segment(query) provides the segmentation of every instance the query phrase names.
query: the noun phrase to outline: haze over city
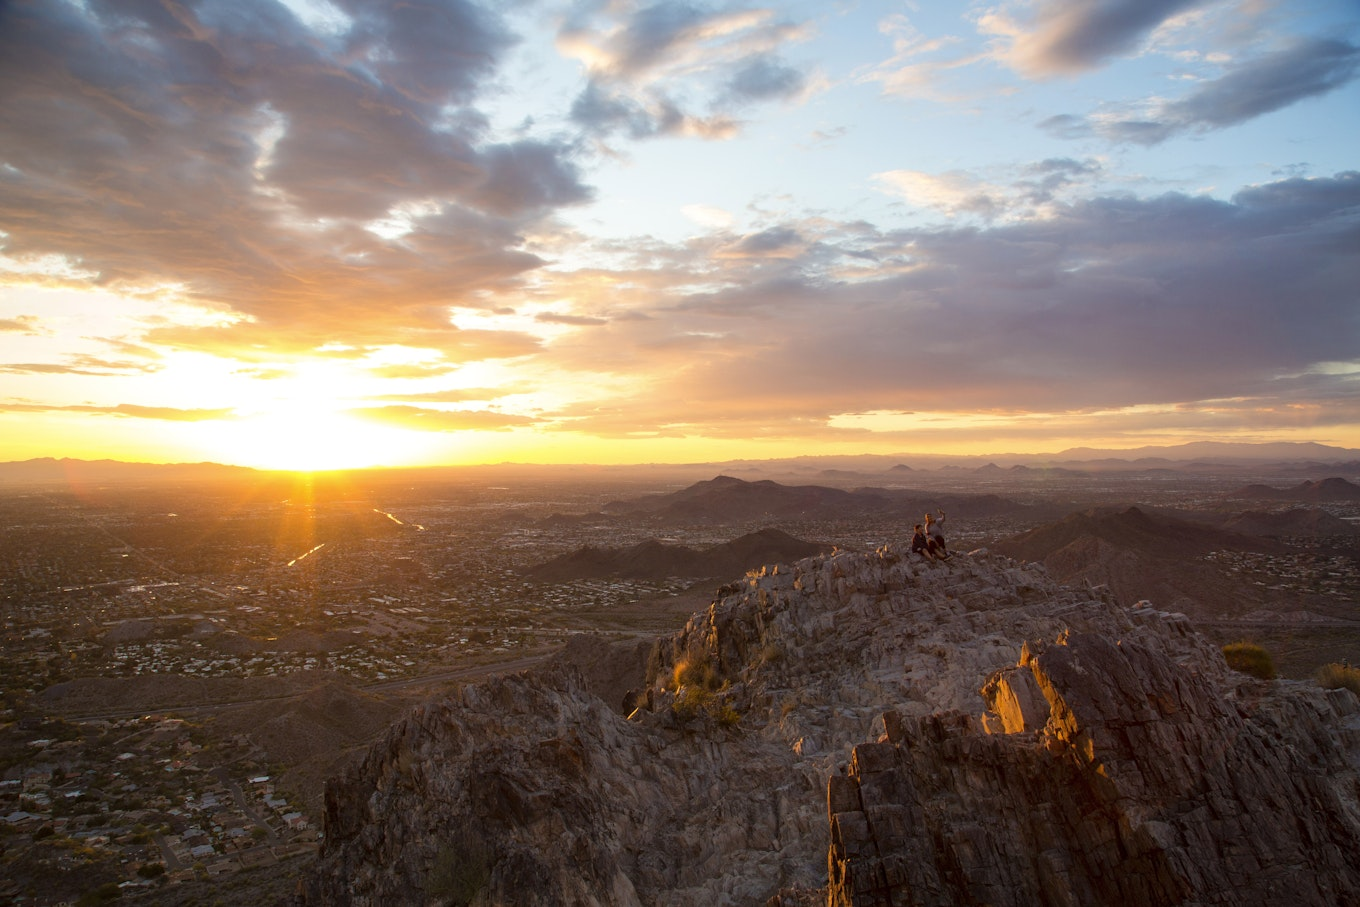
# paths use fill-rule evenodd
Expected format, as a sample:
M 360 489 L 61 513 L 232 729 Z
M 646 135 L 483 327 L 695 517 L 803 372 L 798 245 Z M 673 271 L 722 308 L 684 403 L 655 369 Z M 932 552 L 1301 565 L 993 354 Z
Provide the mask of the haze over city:
M 1123 449 L 1201 441 L 1306 441 L 1360 448 L 1360 173 L 1360 21 L 1354 3 L 1257 0 L 973 3 L 847 2 L 711 3 L 250 0 L 150 3 L 19 0 L 0 7 L 0 461 L 56 456 L 305 469 L 493 462 L 588 463 L 686 462 L 811 454 L 1053 452 L 1076 446 Z

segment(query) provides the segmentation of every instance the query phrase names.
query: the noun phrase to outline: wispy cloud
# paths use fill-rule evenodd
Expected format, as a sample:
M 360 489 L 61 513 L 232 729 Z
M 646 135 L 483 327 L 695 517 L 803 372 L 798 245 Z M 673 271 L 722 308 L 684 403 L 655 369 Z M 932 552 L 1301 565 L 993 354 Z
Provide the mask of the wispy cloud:
M 192 422 L 213 421 L 234 418 L 234 411 L 230 409 L 189 409 L 123 404 L 103 406 L 89 404 L 67 405 L 58 405 L 0 401 L 0 412 L 60 412 L 118 416 L 176 422 Z
M 151 373 L 159 370 L 160 366 L 154 363 L 142 361 L 125 361 L 112 360 L 90 355 L 75 355 L 60 363 L 0 363 L 0 371 L 15 374 L 62 374 L 98 376 L 125 374 Z
M 1208 0 L 1043 0 L 1018 12 L 1004 7 L 988 11 L 979 18 L 979 27 L 998 38 L 1001 45 L 996 57 L 1026 76 L 1041 78 L 1079 73 L 1099 67 L 1112 58 L 1135 53 L 1158 26 L 1186 10 L 1205 5 Z
M 558 31 L 557 46 L 564 54 L 581 61 L 590 77 L 571 109 L 572 121 L 602 139 L 617 133 L 635 139 L 667 135 L 685 135 L 708 139 L 729 139 L 737 133 L 742 125 L 735 111 L 750 104 L 801 99 L 821 86 L 821 79 L 780 57 L 781 47 L 807 39 L 809 26 L 784 20 L 769 8 L 740 8 L 710 9 L 685 3 L 619 4 L 582 6 Z
M 1329 39 L 1303 39 L 1260 56 L 1235 63 L 1218 78 L 1203 82 L 1187 95 L 1177 100 L 1151 99 L 1132 105 L 1121 105 L 1086 115 L 1056 115 L 1040 124 L 1057 136 L 1067 138 L 1097 135 L 1112 141 L 1149 145 L 1159 144 L 1179 134 L 1205 132 L 1234 126 L 1310 98 L 1326 94 L 1354 80 L 1360 71 L 1360 48 L 1344 41 Z
M 473 411 L 432 409 L 412 406 L 393 405 L 389 406 L 352 409 L 349 414 L 362 418 L 394 426 L 425 431 L 447 432 L 472 430 L 489 431 L 499 431 L 533 424 L 536 420 L 525 416 L 482 410 Z
M 16 317 L 0 319 L 0 332 L 9 332 L 35 335 L 41 333 L 41 320 L 37 316 L 21 315 Z

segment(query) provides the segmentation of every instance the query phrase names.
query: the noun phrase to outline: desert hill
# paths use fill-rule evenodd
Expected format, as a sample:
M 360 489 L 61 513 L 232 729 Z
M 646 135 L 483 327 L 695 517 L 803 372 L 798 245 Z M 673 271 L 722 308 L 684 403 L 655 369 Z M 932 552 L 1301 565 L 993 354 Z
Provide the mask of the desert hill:
M 729 905 L 1038 904 L 1289 903 L 1317 907 L 1360 900 L 1360 704 L 1352 694 L 1300 683 L 1255 681 L 1229 670 L 1219 652 L 1186 618 L 1143 606 L 1133 608 L 1054 582 L 1044 570 L 997 555 L 959 555 L 949 564 L 922 561 L 898 545 L 873 551 L 821 555 L 750 574 L 652 651 L 637 710 L 627 716 L 594 694 L 580 672 L 563 663 L 467 686 L 415 709 L 327 788 L 324 848 L 291 902 L 299 907 L 365 903 L 434 903 L 712 907 Z
M 718 476 L 711 480 L 698 482 L 676 492 L 607 503 L 602 509 L 607 514 L 670 525 L 701 524 L 726 524 L 755 521 L 853 519 L 871 517 L 886 517 L 910 520 L 941 507 L 964 518 L 1026 513 L 1033 509 L 993 494 L 942 494 L 872 488 L 849 490 L 816 485 L 785 485 L 771 480 L 749 481 L 729 476 Z
M 1211 551 L 1225 549 L 1270 552 L 1282 550 L 1278 545 L 1267 541 L 1246 537 L 1166 515 L 1152 513 L 1135 506 L 1110 508 L 1094 508 L 1072 514 L 1057 522 L 1036 528 L 997 545 L 1004 553 L 1029 560 L 1041 561 L 1075 542 L 1095 538 L 1119 547 L 1172 559 L 1194 560 Z
M 1232 617 L 1265 607 L 1274 598 L 1265 590 L 1229 576 L 1205 557 L 1212 552 L 1226 551 L 1280 554 L 1288 550 L 1276 540 L 1222 530 L 1133 507 L 1086 510 L 997 543 L 995 550 L 1014 557 L 1042 563 L 1061 582 L 1108 587 L 1118 600 L 1129 605 L 1143 597 L 1200 618 Z
M 828 550 L 830 546 L 798 539 L 778 529 L 767 528 L 709 548 L 698 550 L 685 546 L 667 545 L 654 539 L 624 548 L 602 548 L 587 546 L 550 560 L 527 571 L 529 578 L 545 582 L 563 582 L 580 579 L 614 577 L 638 579 L 662 579 L 673 576 L 696 578 L 724 578 L 740 575 L 749 569 L 769 563 L 787 562 Z
M 1248 511 L 1236 514 L 1223 522 L 1220 527 L 1228 531 L 1248 535 L 1275 537 L 1296 536 L 1360 536 L 1360 525 L 1340 518 L 1318 508 L 1294 508 L 1282 512 Z
M 1239 489 L 1229 494 L 1229 498 L 1259 500 L 1295 501 L 1308 503 L 1329 502 L 1360 501 L 1360 486 L 1339 477 L 1334 477 L 1316 481 L 1306 481 L 1289 489 L 1278 489 L 1262 484 L 1252 484 Z

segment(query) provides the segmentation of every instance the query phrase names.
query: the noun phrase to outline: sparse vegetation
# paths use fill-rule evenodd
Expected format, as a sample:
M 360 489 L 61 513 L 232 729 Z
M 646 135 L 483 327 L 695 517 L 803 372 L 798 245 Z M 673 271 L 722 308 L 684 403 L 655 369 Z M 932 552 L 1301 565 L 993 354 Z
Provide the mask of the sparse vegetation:
M 721 681 L 709 660 L 701 655 L 688 657 L 677 662 L 675 666 L 673 678 L 676 688 L 699 687 L 711 691 L 720 686 Z
M 1234 670 L 1264 680 L 1273 680 L 1277 675 L 1271 656 L 1262 646 L 1244 641 L 1240 641 L 1224 645 L 1222 651 L 1228 666 Z
M 1347 664 L 1330 663 L 1323 666 L 1317 670 L 1315 678 L 1319 686 L 1328 689 L 1346 688 L 1356 695 L 1360 697 L 1360 668 L 1351 667 Z
M 672 708 L 676 715 L 684 721 L 691 720 L 708 711 L 714 706 L 714 696 L 711 691 L 701 686 L 689 685 L 681 688 L 674 701 Z

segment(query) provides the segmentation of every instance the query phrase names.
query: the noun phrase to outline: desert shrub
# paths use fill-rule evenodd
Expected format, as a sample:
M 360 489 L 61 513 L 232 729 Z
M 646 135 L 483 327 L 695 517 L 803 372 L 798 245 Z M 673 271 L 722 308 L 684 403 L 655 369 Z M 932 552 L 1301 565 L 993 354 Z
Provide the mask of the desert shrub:
M 709 660 L 701 655 L 688 657 L 676 663 L 674 671 L 674 680 L 676 687 L 701 687 L 706 690 L 713 690 L 720 686 L 721 681 Z
M 1360 669 L 1343 664 L 1331 663 L 1320 667 L 1315 674 L 1315 678 L 1319 686 L 1328 689 L 1346 688 L 1356 695 L 1360 697 Z
M 721 697 L 706 687 L 697 685 L 688 685 L 681 688 L 672 704 L 672 710 L 679 719 L 686 722 L 705 716 L 724 728 L 733 728 L 740 722 L 740 713 Z
M 1222 650 L 1225 659 L 1229 667 L 1236 671 L 1265 680 L 1273 680 L 1276 676 L 1276 672 L 1270 655 L 1264 648 L 1256 644 L 1243 641 L 1226 644 Z

